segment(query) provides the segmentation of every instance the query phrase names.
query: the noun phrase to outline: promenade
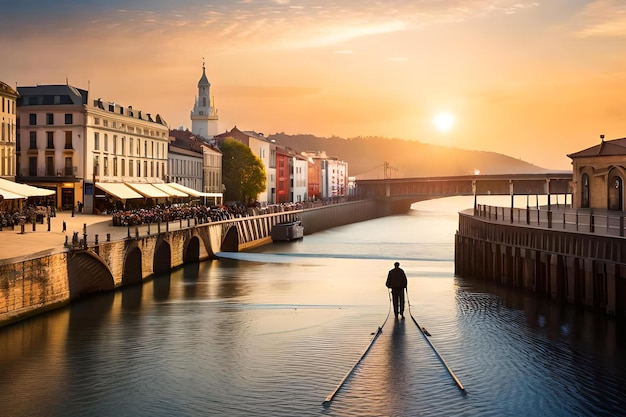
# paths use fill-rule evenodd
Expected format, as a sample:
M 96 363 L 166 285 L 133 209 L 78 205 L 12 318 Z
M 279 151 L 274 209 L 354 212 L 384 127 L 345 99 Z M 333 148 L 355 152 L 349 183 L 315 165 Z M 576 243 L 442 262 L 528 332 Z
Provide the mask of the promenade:
M 20 226 L 15 226 L 14 230 L 6 226 L 0 233 L 0 263 L 4 263 L 8 260 L 24 257 L 32 257 L 36 255 L 63 251 L 66 237 L 71 244 L 73 232 L 78 232 L 79 238 L 83 238 L 83 227 L 87 225 L 88 242 L 94 242 L 95 234 L 99 234 L 99 241 L 105 241 L 107 233 L 111 233 L 111 240 L 120 240 L 127 236 L 127 227 L 112 227 L 112 215 L 97 215 L 77 213 L 72 216 L 70 211 L 57 212 L 56 217 L 50 217 L 50 231 L 48 231 L 47 219 L 44 219 L 44 224 L 36 224 L 33 232 L 33 224 L 26 224 L 22 234 Z M 66 231 L 63 233 L 63 222 L 66 222 Z M 140 231 L 147 229 L 146 225 L 139 227 Z

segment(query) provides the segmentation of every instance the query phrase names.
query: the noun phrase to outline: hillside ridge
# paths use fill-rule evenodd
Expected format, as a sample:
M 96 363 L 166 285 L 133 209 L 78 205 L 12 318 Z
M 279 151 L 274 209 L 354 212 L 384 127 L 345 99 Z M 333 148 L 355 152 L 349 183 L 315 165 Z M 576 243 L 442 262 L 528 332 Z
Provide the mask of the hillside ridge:
M 363 179 L 367 179 L 436 176 L 468 175 L 477 174 L 516 174 L 545 173 L 553 171 L 506 155 L 487 151 L 468 150 L 394 138 L 368 137 L 343 138 L 334 136 L 329 138 L 315 136 L 311 134 L 287 134 L 283 132 L 269 135 L 268 139 L 273 140 L 277 145 L 288 147 L 299 153 L 305 151 L 325 151 L 327 155 L 348 162 L 348 175 Z

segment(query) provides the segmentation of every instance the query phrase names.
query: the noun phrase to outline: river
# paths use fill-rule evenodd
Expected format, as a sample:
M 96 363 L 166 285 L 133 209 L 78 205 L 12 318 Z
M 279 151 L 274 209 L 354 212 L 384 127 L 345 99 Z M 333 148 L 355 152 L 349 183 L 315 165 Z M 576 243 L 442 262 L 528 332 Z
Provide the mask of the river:
M 458 211 L 471 206 L 472 200 L 459 197 L 418 203 L 408 215 L 388 217 L 337 228 L 306 236 L 302 241 L 268 245 L 249 252 L 223 255 L 222 259 L 190 266 L 156 277 L 145 284 L 82 300 L 73 305 L 0 329 L 0 414 L 7 417 L 144 416 L 610 416 L 626 415 L 626 342 L 623 325 L 610 318 L 558 305 L 516 291 L 485 285 L 478 280 L 454 277 L 454 235 L 458 222 Z M 464 396 L 411 318 L 399 321 L 389 316 L 389 297 L 383 282 L 396 259 L 409 276 L 407 312 L 431 333 L 430 340 L 466 389 Z M 380 325 L 383 331 L 327 408 L 322 403 L 362 355 Z

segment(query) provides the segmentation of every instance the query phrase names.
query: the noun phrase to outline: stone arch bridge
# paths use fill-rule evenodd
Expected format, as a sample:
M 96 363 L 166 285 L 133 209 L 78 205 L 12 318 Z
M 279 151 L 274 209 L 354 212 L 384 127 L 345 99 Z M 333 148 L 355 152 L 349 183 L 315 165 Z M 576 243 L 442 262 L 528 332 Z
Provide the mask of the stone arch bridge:
M 0 263 L 0 327 L 36 314 L 62 306 L 87 294 L 112 290 L 126 285 L 139 284 L 154 274 L 165 272 L 188 263 L 216 259 L 219 252 L 236 252 L 271 242 L 271 229 L 276 223 L 301 220 L 307 234 L 346 224 L 368 220 L 388 214 L 385 202 L 368 199 L 327 205 L 319 203 L 303 209 L 284 211 L 200 224 L 191 221 L 136 227 L 133 234 L 130 227 L 126 237 L 119 233 L 117 238 L 99 242 L 96 236 L 85 235 L 78 245 L 51 251 L 47 254 L 16 258 Z

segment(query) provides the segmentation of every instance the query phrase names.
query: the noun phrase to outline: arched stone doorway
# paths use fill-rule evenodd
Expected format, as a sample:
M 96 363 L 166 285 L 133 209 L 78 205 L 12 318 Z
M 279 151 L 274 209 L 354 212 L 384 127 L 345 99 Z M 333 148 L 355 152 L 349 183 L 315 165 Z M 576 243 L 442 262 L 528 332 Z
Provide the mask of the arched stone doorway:
M 608 210 L 623 211 L 623 180 L 620 175 L 615 175 L 611 177 L 609 182 L 608 199 Z
M 584 173 L 581 178 L 581 207 L 584 208 L 589 208 L 590 204 L 590 192 L 589 175 L 586 173 Z

